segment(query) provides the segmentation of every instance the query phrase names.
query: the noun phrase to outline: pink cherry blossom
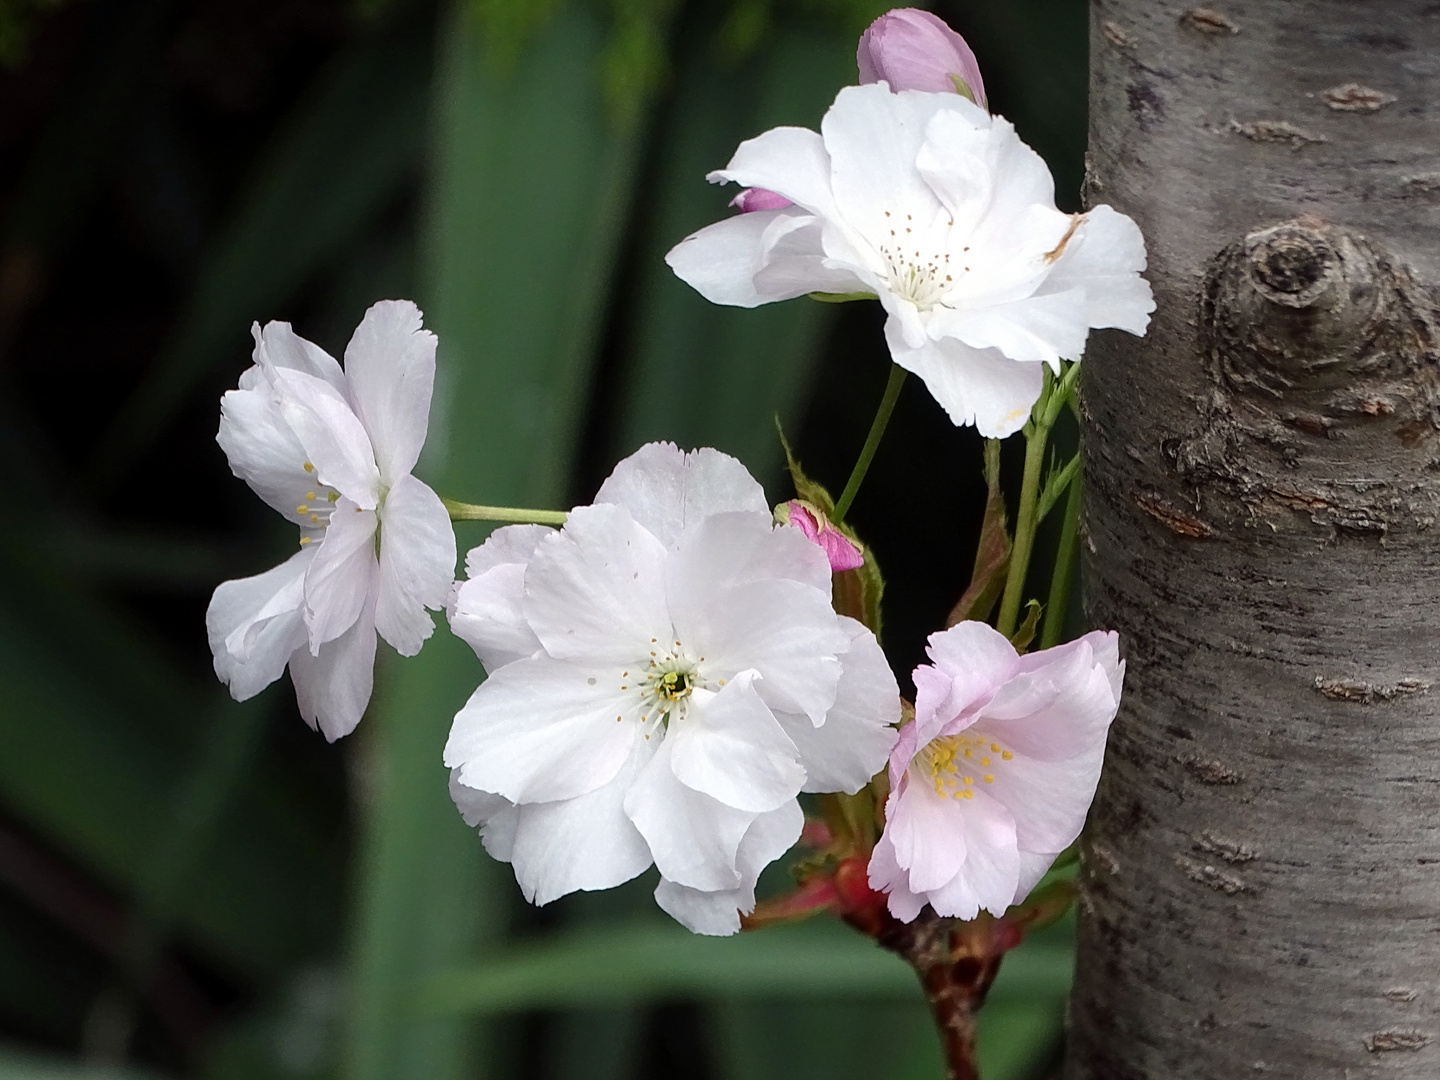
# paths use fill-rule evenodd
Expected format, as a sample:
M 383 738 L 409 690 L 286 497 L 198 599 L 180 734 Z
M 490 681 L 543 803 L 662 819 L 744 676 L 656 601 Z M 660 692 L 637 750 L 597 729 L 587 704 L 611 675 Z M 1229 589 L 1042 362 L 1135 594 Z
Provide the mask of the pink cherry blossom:
M 998 916 L 1029 893 L 1056 858 L 1079 834 L 1097 785 L 1108 730 L 1118 708 L 1124 671 L 1115 632 L 1092 632 L 1068 644 L 1020 657 L 1006 638 L 983 623 L 967 621 L 929 637 L 930 664 L 916 668 L 916 720 L 904 728 L 890 758 L 891 794 L 886 805 L 886 827 L 868 866 L 871 887 L 888 894 L 888 908 L 896 918 L 911 922 L 928 902 L 938 915 L 972 919 L 983 909 Z
M 820 513 L 799 500 L 792 500 L 785 505 L 788 515 L 788 523 L 798 528 L 808 539 L 822 548 L 828 559 L 833 572 L 843 572 L 859 568 L 865 563 L 861 549 L 843 534 Z
M 963 38 L 933 13 L 913 8 L 899 8 L 878 17 L 863 34 L 856 53 L 861 85 L 885 81 L 893 91 L 918 90 L 929 92 L 957 92 L 956 78 L 964 84 L 977 104 L 986 108 L 984 85 L 975 55 Z

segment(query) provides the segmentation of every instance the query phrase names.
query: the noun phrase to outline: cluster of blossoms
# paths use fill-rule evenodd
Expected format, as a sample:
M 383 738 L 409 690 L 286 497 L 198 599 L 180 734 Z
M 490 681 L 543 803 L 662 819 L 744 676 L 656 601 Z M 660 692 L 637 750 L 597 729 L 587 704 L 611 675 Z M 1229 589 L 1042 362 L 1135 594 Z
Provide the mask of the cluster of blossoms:
M 278 322 L 255 331 L 255 364 L 223 400 L 219 438 L 235 473 L 300 530 L 300 550 L 272 571 L 218 587 L 206 618 L 218 676 L 243 700 L 290 670 L 303 717 L 332 740 L 354 729 L 370 698 L 377 633 L 404 655 L 414 655 L 434 628 L 426 609 L 446 608 L 452 631 L 472 646 L 487 675 L 455 718 L 443 755 L 455 804 L 494 857 L 511 864 L 524 897 L 540 905 L 574 891 L 610 888 L 657 867 L 657 904 L 694 932 L 732 934 L 755 907 L 758 876 L 802 837 L 802 793 L 869 793 L 884 801 L 884 832 L 861 853 L 892 917 L 998 915 L 1022 900 L 1082 828 L 1124 678 L 1115 634 L 1097 633 L 1026 655 L 988 624 L 968 620 L 930 637 L 929 662 L 915 669 L 914 719 L 906 723 L 899 688 L 872 629 L 836 609 L 831 583 L 865 571 L 867 555 L 827 499 L 794 499 L 772 511 L 759 484 L 734 457 L 652 443 L 618 464 L 590 505 L 573 508 L 558 529 L 531 523 L 500 528 L 466 556 L 466 579 L 454 582 L 456 546 L 446 505 L 412 474 L 426 435 L 437 345 L 413 303 L 384 301 L 368 311 L 340 363 Z M 859 45 L 860 86 L 842 89 L 817 132 L 781 127 L 747 142 L 712 180 L 743 184 L 736 215 L 687 238 L 667 256 L 676 273 L 715 303 L 749 306 L 820 292 L 878 297 L 894 363 L 918 374 L 953 421 L 997 438 L 1019 430 L 1042 395 L 1045 368 L 1078 359 L 1092 327 L 1144 332 L 1152 308 L 1139 229 L 1107 206 L 1074 217 L 1056 210 L 1050 172 L 1004 120 L 990 115 L 974 54 L 934 15 L 902 9 L 878 20 Z

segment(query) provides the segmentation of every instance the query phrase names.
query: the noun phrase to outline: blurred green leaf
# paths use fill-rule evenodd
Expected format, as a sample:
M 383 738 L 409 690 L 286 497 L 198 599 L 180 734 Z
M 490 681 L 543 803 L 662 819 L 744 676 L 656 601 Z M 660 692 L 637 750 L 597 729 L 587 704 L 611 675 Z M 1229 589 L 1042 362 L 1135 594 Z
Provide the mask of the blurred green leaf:
M 431 40 L 424 23 L 398 32 L 377 28 L 338 57 L 290 122 L 283 126 L 240 197 L 228 227 L 210 247 L 187 312 L 170 341 L 102 439 L 93 465 L 96 475 L 110 482 L 122 474 L 162 431 L 176 408 L 221 362 L 246 348 L 246 330 L 253 321 L 283 317 L 282 305 L 394 198 L 417 164 L 423 147 L 431 72 Z
M 44 1056 L 17 1050 L 0 1050 L 0 1080 L 158 1080 L 155 1074 L 144 1070 L 94 1068 L 59 1058 Z
M 449 972 L 431 981 L 420 997 L 419 1007 L 440 1012 L 495 1013 L 539 1007 L 568 1007 L 683 998 L 919 998 L 920 990 L 912 970 L 905 963 L 839 923 L 817 922 L 719 938 L 694 935 L 673 924 L 571 928 L 484 958 L 472 969 Z
M 555 505 L 564 500 L 603 313 L 638 161 L 639 120 L 620 126 L 606 111 L 601 96 L 604 29 L 598 17 L 579 8 L 529 41 L 509 74 L 484 62 L 484 43 L 473 20 L 458 12 L 443 33 L 428 237 L 426 303 L 440 342 L 436 404 L 424 465 L 439 490 L 448 496 L 509 505 Z M 436 1080 L 484 1075 L 467 1024 L 455 1018 L 419 1016 L 410 1008 L 415 986 L 499 933 L 512 889 L 509 870 L 490 861 L 449 802 L 440 756 L 451 718 L 483 675 L 468 647 L 442 633 L 416 658 L 391 671 L 365 726 L 375 798 L 366 806 L 345 1074 L 375 1080 L 413 1076 Z M 462 550 L 484 535 L 475 529 L 460 533 Z
M 803 299 L 744 311 L 710 304 L 673 275 L 663 255 L 688 234 L 733 212 L 725 205 L 735 192 L 706 184 L 705 173 L 724 166 L 740 141 L 781 123 L 816 127 L 838 88 L 853 79 L 854 43 L 848 37 L 782 24 L 765 47 L 742 65 L 717 58 L 709 35 L 686 41 L 675 67 L 681 74 L 658 138 L 658 158 L 647 194 L 647 233 L 642 244 L 633 301 L 624 317 L 632 330 L 629 367 L 620 399 L 624 404 L 614 455 L 621 456 L 652 439 L 673 439 L 685 447 L 710 445 L 737 456 L 762 480 L 773 480 L 780 457 L 773 430 L 774 416 L 791 421 L 834 311 Z

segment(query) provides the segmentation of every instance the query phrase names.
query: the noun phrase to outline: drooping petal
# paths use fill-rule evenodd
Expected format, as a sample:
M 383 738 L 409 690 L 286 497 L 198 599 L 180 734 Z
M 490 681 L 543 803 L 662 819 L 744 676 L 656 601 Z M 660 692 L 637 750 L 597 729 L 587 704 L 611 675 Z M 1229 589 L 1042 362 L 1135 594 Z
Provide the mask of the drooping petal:
M 1086 214 L 1040 290 L 1046 292 L 1083 288 L 1087 299 L 1087 321 L 1091 328 L 1120 328 L 1138 336 L 1145 333 L 1155 305 L 1150 284 L 1139 275 L 1147 266 L 1144 239 L 1136 222 L 1106 205 L 1099 205 Z
M 775 222 L 766 231 L 762 239 L 762 264 L 751 280 L 756 292 L 768 302 L 789 299 L 813 293 L 843 293 L 863 292 L 872 289 L 869 280 L 858 276 L 850 264 L 839 265 L 827 251 L 824 242 L 826 226 L 821 218 L 808 216 L 797 220 Z
M 737 809 L 759 813 L 773 810 L 796 796 L 807 776 L 799 761 L 799 750 L 754 690 L 755 672 L 747 671 L 735 675 L 718 693 L 695 691 L 685 718 L 674 723 L 665 740 L 672 745 L 671 768 L 681 783 Z
M 636 740 L 634 748 L 612 781 L 591 792 L 568 800 L 517 805 L 510 859 L 525 900 L 541 906 L 575 891 L 591 891 L 615 887 L 645 871 L 652 863 L 650 849 L 641 835 L 623 811 L 624 796 L 654 753 L 654 741 Z
M 1013 823 L 1005 809 L 978 791 L 974 800 L 966 800 L 968 812 L 965 816 L 966 854 L 963 865 L 951 880 L 927 893 L 930 904 L 937 914 L 965 919 L 974 919 L 982 908 L 999 917 L 1009 907 L 1016 893 L 1019 877 L 1019 860 Z
M 795 127 L 778 127 L 741 143 L 725 169 L 708 174 L 707 179 L 713 183 L 734 182 L 748 188 L 760 187 L 784 197 L 810 213 L 826 217 L 833 216 L 834 206 L 831 191 L 831 160 L 821 136 L 812 130 Z
M 735 889 L 704 892 L 662 879 L 655 892 L 656 901 L 661 908 L 692 932 L 714 936 L 727 936 L 740 930 L 740 913 L 748 914 L 755 909 L 754 888 L 760 872 L 794 845 L 803 828 L 804 818 L 797 801 L 791 800 L 783 806 L 757 817 L 742 839 L 737 854 L 737 865 L 744 881 Z
M 897 738 L 896 726 L 901 720 L 900 694 L 896 680 L 874 635 L 858 621 L 842 616 L 839 621 L 852 642 L 841 658 L 842 674 L 837 687 L 835 703 L 818 729 L 807 717 L 784 714 L 776 716 L 798 749 L 807 776 L 802 791 L 856 793 L 884 766 Z
M 252 335 L 255 341 L 254 358 L 257 366 L 290 369 L 317 378 L 327 383 L 344 397 L 348 392 L 346 380 L 338 362 L 323 349 L 295 333 L 288 322 L 270 321 L 262 329 L 258 323 L 252 325 Z
M 526 570 L 525 617 L 547 651 L 554 657 L 630 664 L 645 656 L 655 638 L 663 641 L 670 637 L 670 620 L 665 597 L 666 550 L 653 534 L 635 521 L 624 506 L 598 505 L 573 509 L 560 533 L 543 538 Z
M 369 436 L 383 484 L 394 485 L 414 468 L 426 437 L 435 369 L 436 337 L 422 327 L 422 314 L 411 301 L 380 301 L 367 310 L 345 350 L 345 370 L 357 412 Z
M 449 792 L 466 825 L 479 830 L 485 850 L 495 859 L 508 863 L 512 860 L 518 815 L 518 808 L 503 797 L 468 787 L 459 781 L 459 768 L 450 770 Z
M 307 460 L 314 465 L 320 482 L 332 487 L 364 509 L 373 510 L 379 502 L 380 479 L 368 435 L 347 400 L 329 384 L 300 372 L 286 369 L 275 369 L 272 376 L 278 394 L 281 413 L 305 450 Z
M 1086 292 L 1077 288 L 1063 292 L 1039 294 L 1004 304 L 955 310 L 946 309 L 936 312 L 930 327 L 931 336 L 955 337 L 975 351 L 995 350 L 1011 361 L 1048 363 L 1058 372 L 1060 359 L 1077 360 L 1082 354 L 1088 333 Z
M 996 349 L 976 350 L 951 337 L 928 342 L 919 349 L 911 349 L 892 329 L 894 318 L 886 324 L 886 335 L 894 362 L 919 376 L 956 426 L 975 425 L 980 435 L 989 438 L 1005 438 L 1023 428 L 1043 387 L 1043 369 L 1039 362 L 1023 363 L 1008 359 Z
M 890 837 L 898 865 L 906 871 L 909 888 L 918 894 L 941 887 L 953 879 L 967 860 L 969 830 L 967 824 L 976 800 L 955 798 L 935 791 L 929 778 L 912 770 L 887 806 L 885 833 Z
M 494 793 L 516 803 L 546 802 L 585 795 L 609 783 L 625 763 L 637 738 L 641 698 L 633 689 L 621 691 L 620 671 L 604 666 L 580 666 L 541 655 L 515 661 L 496 670 L 473 694 L 455 718 L 443 753 L 446 766 L 460 769 L 460 783 Z
M 1018 874 L 1016 891 L 1011 904 L 1019 904 L 1025 899 L 1045 875 L 1058 857 L 1060 852 L 1036 854 L 1022 849 L 1018 853 Z
M 377 632 L 403 656 L 414 656 L 433 631 L 433 622 L 425 608 L 439 609 L 445 605 L 453 580 L 456 557 L 455 537 L 447 509 L 431 488 L 407 473 L 391 488 L 383 507 L 379 549 L 380 587 L 376 613 Z
M 373 540 L 378 522 L 374 511 L 363 510 L 345 497 L 336 502 L 322 541 L 305 580 L 306 619 L 312 653 L 322 644 L 337 638 L 354 624 L 367 600 L 372 584 L 377 584 L 377 562 Z
M 313 545 L 304 547 L 285 562 L 257 576 L 224 582 L 216 588 L 206 613 L 206 626 L 216 673 L 237 701 L 248 700 L 282 675 L 292 653 L 307 640 L 303 620 L 303 579 L 316 553 Z
M 737 847 L 757 814 L 733 808 L 680 782 L 672 767 L 673 747 L 668 735 L 625 798 L 624 810 L 646 840 L 662 876 L 678 884 L 704 891 L 727 890 L 742 886 L 743 878 L 737 867 Z
M 365 712 L 372 692 L 376 639 L 374 624 L 374 603 L 372 595 L 351 626 L 338 637 L 321 645 L 317 655 L 302 645 L 290 658 L 290 671 L 301 715 L 312 728 L 320 731 L 331 743 L 353 731 Z
M 634 520 L 668 546 L 674 546 L 684 527 L 710 515 L 736 511 L 771 512 L 763 489 L 738 459 L 708 447 L 686 453 L 670 442 L 655 442 L 644 446 L 619 463 L 598 491 L 594 502 L 626 506 Z

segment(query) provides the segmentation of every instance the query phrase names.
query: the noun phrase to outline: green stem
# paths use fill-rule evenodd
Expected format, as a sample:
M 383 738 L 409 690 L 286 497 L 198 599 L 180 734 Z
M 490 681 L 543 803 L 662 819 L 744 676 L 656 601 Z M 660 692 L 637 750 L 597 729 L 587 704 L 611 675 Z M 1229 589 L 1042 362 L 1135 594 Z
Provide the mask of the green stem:
M 1058 645 L 1063 634 L 1076 554 L 1078 547 L 1078 521 L 1081 498 L 1080 476 L 1078 472 L 1070 481 L 1060 537 L 1058 543 L 1040 645 L 1042 649 Z
M 883 396 L 867 437 L 844 489 L 835 507 L 833 519 L 836 523 L 842 522 L 858 492 L 880 443 L 907 375 L 906 370 L 892 363 L 888 381 Z
M 1014 543 L 996 627 L 999 632 L 1008 638 L 1014 634 L 1022 601 L 1026 574 L 1033 545 L 1036 523 L 1036 511 L 1049 428 L 1031 422 L 1024 430 L 1027 442 L 1022 485 L 1016 523 Z
M 559 511 L 491 506 L 470 504 L 442 497 L 442 501 L 448 511 L 452 521 L 470 520 L 551 525 L 559 526 L 565 524 L 567 512 Z

